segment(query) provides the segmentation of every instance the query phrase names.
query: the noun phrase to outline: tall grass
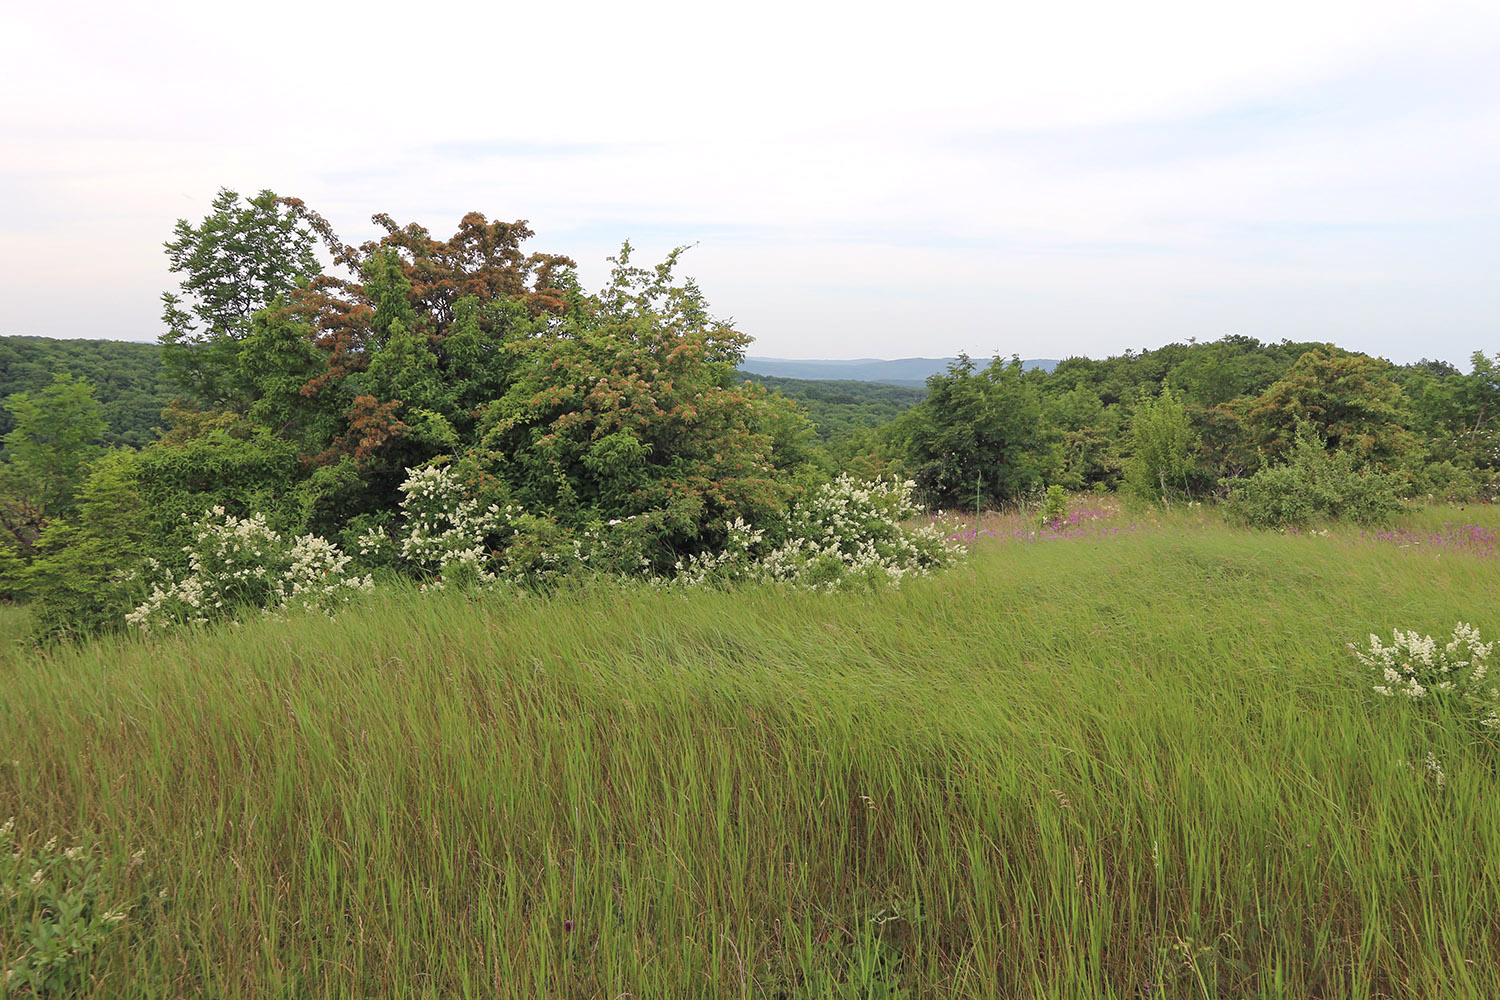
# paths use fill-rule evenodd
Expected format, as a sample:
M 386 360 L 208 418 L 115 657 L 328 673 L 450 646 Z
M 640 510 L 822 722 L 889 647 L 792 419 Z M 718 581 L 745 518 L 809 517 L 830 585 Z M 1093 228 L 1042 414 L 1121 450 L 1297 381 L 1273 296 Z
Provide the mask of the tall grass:
M 0 809 L 26 837 L 100 844 L 121 893 L 141 901 L 90 967 L 88 997 L 1327 997 L 1500 995 L 1500 802 L 1495 747 L 1482 734 L 1374 696 L 1343 644 L 1397 625 L 1445 634 L 1459 618 L 1494 634 L 1500 559 L 1409 551 L 1344 537 L 1244 535 L 1200 522 L 1195 528 L 978 548 L 967 567 L 890 592 L 813 595 L 770 588 L 682 595 L 604 585 L 541 600 L 382 591 L 336 619 L 294 617 L 148 643 L 125 638 L 0 663 Z M 23 946 L 0 926 L 0 957 Z M 1440 787 L 1422 763 L 1430 752 L 1446 776 Z

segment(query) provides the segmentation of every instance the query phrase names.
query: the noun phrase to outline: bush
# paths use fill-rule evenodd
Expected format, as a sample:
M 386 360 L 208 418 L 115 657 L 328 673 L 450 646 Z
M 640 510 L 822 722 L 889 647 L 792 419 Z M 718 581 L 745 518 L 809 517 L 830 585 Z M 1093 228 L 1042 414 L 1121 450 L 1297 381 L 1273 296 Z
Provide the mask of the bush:
M 1067 516 L 1067 493 L 1061 485 L 1053 484 L 1047 488 L 1044 501 L 1038 516 L 1038 523 L 1043 525 L 1056 527 Z
M 1329 453 L 1316 437 L 1305 434 L 1299 438 L 1291 462 L 1261 470 L 1233 487 L 1228 503 L 1231 511 L 1249 525 L 1264 527 L 1302 526 L 1316 519 L 1347 520 L 1362 524 L 1382 523 L 1403 509 L 1394 477 L 1381 472 L 1356 469 L 1353 456 L 1346 452 Z
M 288 540 L 270 528 L 260 513 L 241 519 L 226 513 L 222 507 L 213 507 L 193 526 L 194 544 L 188 547 L 189 572 L 179 580 L 172 571 L 151 560 L 151 595 L 125 618 L 126 623 L 149 633 L 181 624 L 202 624 L 234 616 L 243 607 L 274 611 L 295 605 L 326 612 L 347 601 L 356 591 L 372 589 L 373 579 L 344 572 L 351 559 L 334 544 L 311 534 Z
M 1455 626 L 1451 641 L 1441 646 L 1430 636 L 1419 635 L 1416 631 L 1393 630 L 1393 643 L 1387 647 L 1374 633 L 1368 637 L 1368 646 L 1362 649 L 1351 643 L 1349 647 L 1358 661 L 1370 671 L 1375 681 L 1373 691 L 1384 697 L 1469 709 L 1474 713 L 1483 726 L 1500 729 L 1500 689 L 1487 676 L 1494 643 L 1482 643 L 1479 631 L 1469 624 L 1461 622 Z
M 31 851 L 17 838 L 13 819 L 0 825 L 0 955 L 4 955 L 0 996 L 60 997 L 73 995 L 87 986 L 90 961 L 98 948 L 129 916 L 133 906 L 117 902 L 122 894 L 101 871 L 98 850 L 77 846 L 61 849 L 55 837 Z M 138 853 L 132 860 L 132 868 L 144 857 Z
M 808 588 L 833 588 L 856 582 L 898 584 L 905 575 L 922 575 L 955 562 L 965 550 L 936 525 L 907 529 L 902 522 L 922 512 L 911 499 L 914 482 L 858 482 L 845 475 L 792 507 L 778 533 L 780 544 L 768 543 L 767 532 L 738 521 L 730 523 L 726 544 L 718 551 L 678 563 L 679 581 L 688 585 L 745 579 L 780 582 Z

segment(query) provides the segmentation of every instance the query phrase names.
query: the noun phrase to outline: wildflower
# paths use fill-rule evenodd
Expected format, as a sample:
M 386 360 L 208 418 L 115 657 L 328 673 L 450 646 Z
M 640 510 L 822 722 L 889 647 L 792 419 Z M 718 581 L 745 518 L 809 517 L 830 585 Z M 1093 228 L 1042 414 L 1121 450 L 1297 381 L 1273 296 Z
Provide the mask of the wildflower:
M 1445 787 L 1446 781 L 1446 777 L 1434 752 L 1429 751 L 1426 756 L 1424 767 L 1425 771 L 1434 778 L 1437 787 L 1441 788 Z

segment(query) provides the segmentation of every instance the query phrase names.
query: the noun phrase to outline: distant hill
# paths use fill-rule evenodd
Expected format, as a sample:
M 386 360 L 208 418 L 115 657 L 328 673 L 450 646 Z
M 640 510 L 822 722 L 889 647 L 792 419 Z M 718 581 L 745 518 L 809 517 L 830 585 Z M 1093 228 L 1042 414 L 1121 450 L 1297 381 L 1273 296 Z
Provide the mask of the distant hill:
M 836 439 L 886 424 L 926 397 L 926 386 L 906 386 L 855 380 L 810 380 L 761 375 L 741 369 L 737 375 L 780 393 L 805 407 L 819 439 L 826 444 Z
M 928 377 L 946 371 L 956 358 L 911 358 L 895 360 L 865 359 L 839 360 L 801 360 L 758 357 L 747 357 L 740 367 L 743 371 L 760 375 L 803 380 L 871 382 L 903 386 L 924 386 Z M 1050 373 L 1058 364 L 1058 360 L 1042 359 L 1022 361 L 1023 366 L 1028 369 L 1039 368 Z M 983 359 L 975 359 L 977 363 L 983 363 Z
M 102 404 L 107 428 L 102 440 L 109 445 L 143 446 L 156 438 L 162 411 L 176 391 L 162 376 L 159 345 L 107 340 L 66 340 L 26 336 L 4 336 L 0 338 L 0 398 L 19 392 L 35 392 L 52 384 L 54 374 L 63 373 L 87 380 L 94 385 L 96 399 Z M 13 429 L 12 415 L 0 408 L 0 436 Z

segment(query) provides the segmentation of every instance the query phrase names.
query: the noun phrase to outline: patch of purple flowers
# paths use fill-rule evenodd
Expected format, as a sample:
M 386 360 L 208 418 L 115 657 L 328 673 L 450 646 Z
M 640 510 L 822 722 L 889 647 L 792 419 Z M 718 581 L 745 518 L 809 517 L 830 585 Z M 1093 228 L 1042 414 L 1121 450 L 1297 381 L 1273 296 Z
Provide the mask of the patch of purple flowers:
M 1465 552 L 1483 557 L 1492 557 L 1497 554 L 1495 530 L 1476 523 L 1457 524 L 1445 522 L 1441 530 L 1436 531 L 1402 528 L 1374 531 L 1361 531 L 1361 537 L 1374 541 L 1385 543 L 1404 548 L 1419 548 L 1431 551 Z
M 1032 542 L 1118 535 L 1147 530 L 1160 530 L 1160 524 L 1136 522 L 1116 523 L 1121 510 L 1117 506 L 1097 500 L 1087 499 L 1070 505 L 1065 514 L 1048 522 L 1038 523 L 1033 516 L 1020 512 L 1003 513 L 995 512 L 964 516 L 938 515 L 933 521 L 944 528 L 950 541 L 970 546 L 992 540 L 1002 542 Z

